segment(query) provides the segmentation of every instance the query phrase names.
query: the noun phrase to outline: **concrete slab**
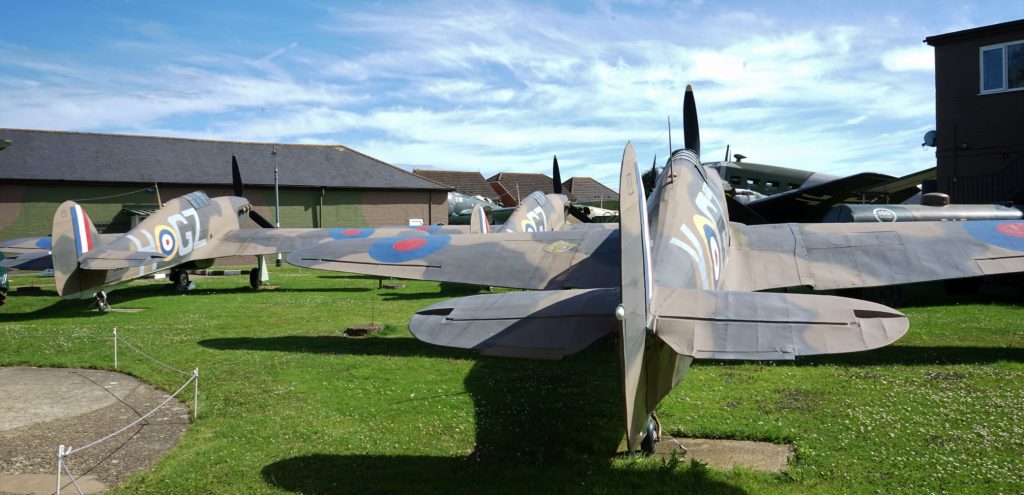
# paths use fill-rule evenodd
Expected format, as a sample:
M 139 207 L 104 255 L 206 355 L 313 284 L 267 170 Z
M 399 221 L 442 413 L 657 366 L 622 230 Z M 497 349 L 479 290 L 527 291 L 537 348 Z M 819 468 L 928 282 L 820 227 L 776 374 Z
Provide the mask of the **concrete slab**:
M 150 411 L 166 399 L 168 394 L 127 375 L 100 370 L 14 367 L 0 369 L 0 493 L 53 493 L 55 486 L 56 453 L 59 445 L 78 448 L 120 429 Z M 190 424 L 190 409 L 179 401 L 173 400 L 145 420 L 108 440 L 87 449 L 73 452 L 65 461 L 73 474 L 97 493 L 108 487 L 117 485 L 139 470 L 148 468 L 174 447 Z
M 55 474 L 27 474 L 25 475 L 0 475 L 0 493 L 23 495 L 47 495 L 55 493 Z M 75 478 L 75 484 L 85 494 L 98 494 L 107 490 L 108 486 L 91 474 Z M 63 476 L 61 492 L 78 493 L 73 483 Z
M 664 435 L 656 445 L 654 455 L 661 457 L 668 458 L 675 454 L 686 460 L 695 459 L 705 463 L 714 468 L 722 470 L 729 470 L 736 466 L 763 472 L 782 472 L 788 468 L 788 463 L 795 453 L 792 446 L 763 442 L 715 439 L 685 438 L 686 437 L 675 438 Z M 685 453 L 679 448 L 680 444 L 687 449 Z

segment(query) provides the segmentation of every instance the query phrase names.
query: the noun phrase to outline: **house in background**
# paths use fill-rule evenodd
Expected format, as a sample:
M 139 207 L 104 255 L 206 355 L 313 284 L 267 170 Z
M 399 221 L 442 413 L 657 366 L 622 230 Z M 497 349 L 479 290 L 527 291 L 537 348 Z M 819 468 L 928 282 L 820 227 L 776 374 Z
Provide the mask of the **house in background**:
M 1004 201 L 1024 202 L 1024 19 L 928 37 L 923 41 L 935 48 L 937 190 L 949 194 L 953 203 L 990 203 Z

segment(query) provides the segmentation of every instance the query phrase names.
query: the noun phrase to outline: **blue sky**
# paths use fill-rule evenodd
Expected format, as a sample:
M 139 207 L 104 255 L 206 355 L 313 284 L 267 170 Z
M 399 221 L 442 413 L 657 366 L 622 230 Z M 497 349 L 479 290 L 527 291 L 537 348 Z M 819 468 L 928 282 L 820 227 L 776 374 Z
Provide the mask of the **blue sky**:
M 666 116 L 673 118 L 673 140 L 681 141 L 681 104 L 686 83 L 695 85 L 705 161 L 722 159 L 727 144 L 753 161 L 840 174 L 869 170 L 899 175 L 934 165 L 934 151 L 920 146 L 923 133 L 934 128 L 933 52 L 923 37 L 1024 17 L 1024 2 L 881 1 L 833 2 L 636 1 L 588 2 L 157 2 L 127 1 L 5 2 L 0 38 L 0 127 L 85 131 L 292 143 L 339 143 L 400 166 L 482 171 L 549 172 L 551 155 L 558 154 L 563 176 L 592 176 L 615 188 L 623 144 L 633 141 L 643 166 L 668 155 Z

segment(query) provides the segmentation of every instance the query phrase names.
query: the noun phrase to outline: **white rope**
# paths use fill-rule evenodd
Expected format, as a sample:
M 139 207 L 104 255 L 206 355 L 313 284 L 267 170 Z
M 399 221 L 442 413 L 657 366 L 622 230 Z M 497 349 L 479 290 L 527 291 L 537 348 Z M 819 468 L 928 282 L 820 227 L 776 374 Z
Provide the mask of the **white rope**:
M 188 385 L 197 377 L 194 374 L 190 379 L 183 384 L 175 393 L 171 395 L 155 408 L 146 414 L 140 417 L 136 420 L 117 431 L 77 449 L 70 449 L 65 453 L 65 457 L 69 456 L 72 452 L 76 453 L 91 447 L 117 435 L 123 432 L 147 418 L 174 398 Z
M 64 463 L 62 457 L 61 461 L 61 465 L 64 469 L 72 483 L 80 495 L 84 495 L 84 493 L 77 483 L 77 482 L 66 463 Z
M 128 341 L 122 336 L 117 336 L 118 340 L 122 343 L 156 363 L 170 370 L 175 371 L 183 375 L 188 376 L 192 374 L 173 367 L 154 358 L 150 356 L 136 347 Z

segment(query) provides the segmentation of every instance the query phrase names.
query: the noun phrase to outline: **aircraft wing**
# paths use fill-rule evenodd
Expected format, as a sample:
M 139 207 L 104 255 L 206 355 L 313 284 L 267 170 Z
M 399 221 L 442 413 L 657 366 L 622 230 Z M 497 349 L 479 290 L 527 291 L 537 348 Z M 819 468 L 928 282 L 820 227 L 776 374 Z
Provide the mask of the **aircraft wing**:
M 13 253 L 18 254 L 22 253 L 43 252 L 48 252 L 51 247 L 51 240 L 50 236 L 44 236 L 40 237 L 27 237 L 14 239 L 0 242 L 0 251 L 8 253 Z
M 0 267 L 9 268 L 13 268 L 23 270 L 33 270 L 40 271 L 53 268 L 52 257 L 48 251 L 36 251 L 22 254 L 14 258 L 6 258 L 0 261 Z
M 337 271 L 391 277 L 529 289 L 596 288 L 618 286 L 618 230 L 601 227 L 546 232 L 445 235 L 335 240 L 292 252 L 287 259 L 292 265 Z
M 941 222 L 800 224 L 782 224 L 747 226 L 733 223 L 729 263 L 725 285 L 730 290 L 757 290 L 806 285 L 821 290 L 881 286 L 1024 271 L 1024 221 L 994 221 Z
M 417 227 L 369 227 L 347 228 L 310 228 L 240 229 L 227 233 L 219 242 L 218 251 L 225 253 L 217 256 L 260 255 L 291 252 L 325 242 L 336 240 L 410 236 L 420 236 L 440 234 L 458 235 L 470 232 L 469 225 L 450 226 L 429 225 Z
M 619 301 L 617 289 L 511 292 L 470 296 L 441 302 L 417 312 L 410 321 L 409 329 L 419 340 L 437 345 L 477 350 L 486 355 L 532 359 L 559 359 L 584 349 L 601 338 L 616 331 L 619 327 L 613 313 Z
M 793 359 L 797 356 L 864 351 L 888 345 L 903 336 L 909 328 L 909 320 L 900 312 L 876 303 L 834 296 L 797 294 L 716 291 L 657 287 L 654 305 L 658 308 L 654 334 L 671 346 L 678 354 L 707 359 L 768 360 Z
M 769 223 L 798 222 L 805 223 L 820 222 L 831 207 L 844 202 L 859 199 L 857 191 L 891 181 L 893 177 L 887 175 L 874 173 L 859 173 L 820 184 L 788 191 L 748 202 L 744 205 Z

